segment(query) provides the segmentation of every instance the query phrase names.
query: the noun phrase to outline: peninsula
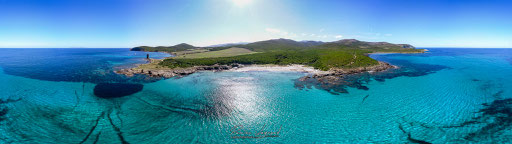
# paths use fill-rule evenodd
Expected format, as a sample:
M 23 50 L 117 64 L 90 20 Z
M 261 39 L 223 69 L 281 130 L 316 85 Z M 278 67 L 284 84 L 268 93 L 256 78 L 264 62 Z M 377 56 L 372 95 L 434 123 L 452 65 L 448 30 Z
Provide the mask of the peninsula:
M 265 69 L 270 68 L 276 69 L 276 67 L 286 70 L 291 70 L 307 72 L 315 74 L 311 78 L 322 78 L 368 71 L 380 71 L 395 67 L 386 63 L 377 61 L 367 56 L 368 54 L 375 53 L 422 53 L 426 50 L 416 48 L 408 44 L 395 44 L 384 42 L 368 42 L 351 39 L 347 39 L 331 42 L 307 41 L 296 41 L 288 39 L 273 39 L 269 40 L 243 44 L 239 44 L 211 47 L 197 47 L 187 44 L 180 44 L 173 46 L 163 46 L 155 47 L 143 46 L 132 48 L 131 51 L 164 52 L 169 53 L 175 56 L 161 60 L 151 59 L 149 64 L 142 64 L 134 68 L 117 71 L 117 73 L 129 76 L 136 74 L 144 74 L 155 77 L 159 77 L 170 78 L 170 77 L 187 75 L 197 71 L 210 70 L 216 71 L 236 69 L 249 65 L 251 69 L 258 67 Z

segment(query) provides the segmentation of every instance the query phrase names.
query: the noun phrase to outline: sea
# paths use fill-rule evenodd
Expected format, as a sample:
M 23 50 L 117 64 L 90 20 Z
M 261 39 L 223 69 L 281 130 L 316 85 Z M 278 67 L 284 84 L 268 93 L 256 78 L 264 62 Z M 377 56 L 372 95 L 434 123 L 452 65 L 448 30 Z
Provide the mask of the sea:
M 299 81 L 309 73 L 256 71 L 242 72 L 199 72 L 186 76 L 167 79 L 138 75 L 131 77 L 117 74 L 113 71 L 145 63 L 147 53 L 152 58 L 162 59 L 171 55 L 163 53 L 130 51 L 126 48 L 113 49 L 101 48 L 94 49 L 84 48 L 30 48 L 26 49 L 0 49 L 0 143 L 216 143 L 512 143 L 512 49 L 470 48 L 428 48 L 428 53 L 414 54 L 371 54 L 372 58 L 398 66 L 398 68 L 380 72 L 370 72 L 343 77 L 336 84 L 317 81 Z

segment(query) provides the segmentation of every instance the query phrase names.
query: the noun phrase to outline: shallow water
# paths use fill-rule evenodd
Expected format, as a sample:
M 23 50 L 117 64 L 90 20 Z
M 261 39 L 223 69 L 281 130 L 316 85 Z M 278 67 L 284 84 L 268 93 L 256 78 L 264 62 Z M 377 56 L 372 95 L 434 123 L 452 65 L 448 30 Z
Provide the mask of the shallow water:
M 126 49 L 81 49 L 69 50 L 45 49 L 10 49 L 0 54 L 0 84 L 2 88 L 0 106 L 0 142 L 19 143 L 117 143 L 121 142 L 136 143 L 308 143 L 316 142 L 323 143 L 339 142 L 352 143 L 390 143 L 423 142 L 439 143 L 450 142 L 493 142 L 502 143 L 511 141 L 512 107 L 512 63 L 512 49 L 431 49 L 427 54 L 378 54 L 370 57 L 400 66 L 401 68 L 384 72 L 362 74 L 344 79 L 351 85 L 323 85 L 316 83 L 302 84 L 304 88 L 297 88 L 297 79 L 307 74 L 294 72 L 200 72 L 185 77 L 162 80 L 149 79 L 144 76 L 130 78 L 113 74 L 114 69 L 144 62 L 145 52 L 130 52 Z M 143 86 L 142 90 L 129 95 L 116 98 L 101 98 L 94 95 L 96 86 L 103 83 L 128 83 Z

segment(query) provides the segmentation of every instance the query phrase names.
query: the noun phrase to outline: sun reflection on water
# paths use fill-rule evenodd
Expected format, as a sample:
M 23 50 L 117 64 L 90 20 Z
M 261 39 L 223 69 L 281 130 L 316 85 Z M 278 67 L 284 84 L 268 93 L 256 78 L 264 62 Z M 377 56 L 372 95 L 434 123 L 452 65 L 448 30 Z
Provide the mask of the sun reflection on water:
M 253 77 L 235 77 L 231 78 L 226 78 L 220 79 L 216 81 L 219 87 L 220 96 L 214 97 L 214 103 L 222 103 L 226 105 L 230 109 L 234 112 L 234 118 L 239 118 L 237 119 L 243 120 L 243 123 L 252 123 L 259 120 L 263 118 L 268 114 L 268 110 L 264 106 L 267 100 L 262 95 L 263 90 L 260 85 L 256 84 L 257 80 Z

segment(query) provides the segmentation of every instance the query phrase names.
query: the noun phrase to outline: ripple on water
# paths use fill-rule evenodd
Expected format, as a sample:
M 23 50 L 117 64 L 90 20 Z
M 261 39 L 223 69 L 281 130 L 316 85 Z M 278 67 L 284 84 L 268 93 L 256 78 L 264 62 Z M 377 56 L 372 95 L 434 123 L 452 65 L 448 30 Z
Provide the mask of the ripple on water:
M 138 83 L 112 80 L 80 83 L 66 82 L 42 81 L 0 74 L 0 87 L 4 88 L 0 92 L 0 143 L 120 143 L 124 142 L 135 143 L 333 143 L 467 143 L 475 142 L 488 143 L 510 143 L 511 137 L 510 129 L 512 125 L 511 114 L 512 103 L 510 90 L 510 71 L 482 68 L 478 65 L 468 65 L 462 62 L 466 59 L 455 59 L 451 62 L 436 57 L 419 59 L 418 63 L 441 64 L 454 69 L 431 72 L 424 76 L 417 75 L 429 71 L 414 70 L 400 64 L 403 77 L 393 78 L 396 74 L 383 75 L 386 82 L 376 82 L 377 72 L 361 78 L 354 77 L 369 91 L 347 88 L 350 93 L 339 96 L 329 94 L 323 90 L 313 89 L 302 91 L 295 89 L 291 80 L 304 75 L 282 74 L 259 72 L 237 73 L 222 72 L 218 73 L 204 72 L 177 79 L 171 79 L 150 83 L 144 83 L 141 93 L 133 89 L 133 96 L 107 99 L 95 96 L 94 88 L 124 91 L 126 90 L 112 85 Z M 252 133 L 264 129 L 270 131 L 282 130 L 278 137 L 255 139 L 232 139 L 232 128 L 240 125 Z M 459 70 L 454 64 L 469 68 Z M 483 61 L 481 65 L 490 65 Z M 374 82 L 366 83 L 369 79 Z

